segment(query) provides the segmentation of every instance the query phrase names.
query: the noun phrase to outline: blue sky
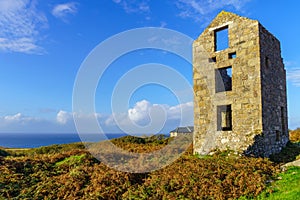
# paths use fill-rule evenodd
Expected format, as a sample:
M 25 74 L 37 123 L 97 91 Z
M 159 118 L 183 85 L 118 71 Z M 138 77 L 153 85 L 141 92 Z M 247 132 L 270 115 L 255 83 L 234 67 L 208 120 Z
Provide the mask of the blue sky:
M 75 132 L 74 123 L 72 117 L 72 92 L 77 73 L 82 63 L 88 55 L 97 45 L 113 35 L 131 29 L 145 27 L 162 27 L 175 30 L 185 34 L 195 40 L 213 18 L 222 10 L 231 11 L 243 16 L 258 20 L 281 41 L 282 53 L 287 71 L 288 83 L 289 128 L 293 129 L 300 126 L 300 105 L 298 101 L 300 94 L 300 62 L 299 45 L 300 26 L 298 26 L 300 2 L 296 1 L 246 0 L 168 0 L 164 1 L 136 0 L 109 0 L 93 1 L 89 0 L 73 1 L 54 0 L 50 1 L 32 0 L 0 0 L 0 89 L 1 93 L 0 106 L 0 133 L 19 132 L 56 132 Z M 188 62 L 172 54 L 156 50 L 140 50 L 125 55 L 116 60 L 105 73 L 97 88 L 96 99 L 96 111 L 99 122 L 106 132 L 121 132 L 112 117 L 122 119 L 125 115 L 138 124 L 143 125 L 149 122 L 149 111 L 158 106 L 164 109 L 167 118 L 163 133 L 179 125 L 180 111 L 192 116 L 181 124 L 186 125 L 191 125 L 193 118 L 193 112 L 192 95 L 185 93 L 185 88 L 180 89 L 186 100 L 179 102 L 175 95 L 167 88 L 157 85 L 146 85 L 135 91 L 129 100 L 127 112 L 112 114 L 110 102 L 113 89 L 118 80 L 127 72 L 138 65 L 154 62 L 166 65 L 178 71 L 192 84 L 192 69 Z

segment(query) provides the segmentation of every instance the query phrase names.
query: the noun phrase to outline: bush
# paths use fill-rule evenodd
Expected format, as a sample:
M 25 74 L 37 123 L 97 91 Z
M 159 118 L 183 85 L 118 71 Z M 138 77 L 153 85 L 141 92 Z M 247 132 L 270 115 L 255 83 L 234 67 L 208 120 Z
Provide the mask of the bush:
M 300 128 L 295 129 L 297 130 L 290 131 L 290 140 L 293 142 L 300 142 Z
M 282 149 L 283 150 L 279 153 L 274 154 L 270 156 L 270 160 L 277 163 L 285 163 L 290 162 L 296 160 L 297 157 L 300 153 L 300 146 L 297 144 L 289 142 L 290 143 L 287 143 L 286 147 Z
M 77 166 L 81 164 L 82 164 L 83 160 L 83 159 L 85 156 L 85 154 L 81 154 L 83 155 L 74 155 L 64 159 L 65 160 L 58 161 L 60 162 L 55 163 L 55 166 Z
M 168 139 L 165 135 L 161 134 L 156 134 L 158 135 L 148 136 L 139 137 L 133 136 L 126 136 L 119 138 L 113 139 L 111 140 L 112 142 L 117 144 L 118 143 L 123 143 L 140 144 L 150 144 L 148 143 L 157 144 L 166 144 L 168 143 Z
M 3 156 L 4 157 L 9 155 L 10 154 L 6 151 L 2 149 L 0 149 L 0 156 Z

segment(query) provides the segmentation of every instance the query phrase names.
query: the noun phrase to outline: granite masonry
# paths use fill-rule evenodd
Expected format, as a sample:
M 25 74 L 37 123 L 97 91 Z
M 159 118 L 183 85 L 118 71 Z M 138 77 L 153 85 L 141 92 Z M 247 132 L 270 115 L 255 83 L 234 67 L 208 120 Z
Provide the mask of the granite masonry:
M 286 74 L 281 56 L 280 42 L 260 24 L 257 20 L 252 20 L 229 12 L 222 11 L 217 16 L 193 44 L 193 60 L 194 102 L 194 153 L 207 154 L 217 149 L 223 150 L 230 149 L 240 153 L 257 156 L 268 157 L 272 154 L 280 151 L 286 145 L 289 140 L 287 120 Z

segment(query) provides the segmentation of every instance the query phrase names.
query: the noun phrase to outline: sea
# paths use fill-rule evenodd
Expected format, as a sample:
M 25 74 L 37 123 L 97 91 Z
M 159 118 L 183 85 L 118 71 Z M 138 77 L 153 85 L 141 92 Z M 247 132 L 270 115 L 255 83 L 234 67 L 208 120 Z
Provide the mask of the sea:
M 82 141 L 80 137 L 77 133 L 50 133 L 52 134 L 46 133 L 0 133 L 0 147 L 13 148 L 35 148 L 43 146 L 47 146 L 55 144 L 64 144 L 71 143 L 80 142 Z M 84 141 L 89 142 L 97 142 L 103 140 L 111 139 L 126 136 L 126 134 L 124 133 L 115 133 L 113 134 L 106 134 L 106 138 L 100 137 L 99 138 L 97 134 L 89 134 L 85 135 L 84 140 Z M 92 138 L 88 141 L 87 138 Z

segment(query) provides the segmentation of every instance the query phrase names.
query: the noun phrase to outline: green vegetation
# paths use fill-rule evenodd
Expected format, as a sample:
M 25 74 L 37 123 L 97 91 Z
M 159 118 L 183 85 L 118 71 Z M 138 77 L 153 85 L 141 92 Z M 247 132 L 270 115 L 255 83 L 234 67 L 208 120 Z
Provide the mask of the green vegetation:
M 158 135 L 154 135 L 149 137 L 143 136 L 145 137 L 140 137 L 126 136 L 119 138 L 110 140 L 114 143 L 128 143 L 133 144 L 131 143 L 138 144 L 167 144 L 168 142 L 171 138 L 167 138 L 165 135 L 160 134 Z
M 300 143 L 293 143 L 289 142 L 287 145 L 280 153 L 271 155 L 270 158 L 270 160 L 276 163 L 285 163 L 290 162 L 295 160 L 299 157 L 300 153 Z
M 276 199 L 299 199 L 299 188 L 300 168 L 293 167 L 284 172 L 280 173 L 280 169 L 278 164 L 267 159 L 238 156 L 229 151 L 223 152 L 217 152 L 211 156 L 202 156 L 192 155 L 192 147 L 174 163 L 162 169 L 150 173 L 136 174 L 120 172 L 110 168 L 93 157 L 84 149 L 84 145 L 80 143 L 56 145 L 27 150 L 16 151 L 12 150 L 0 149 L 0 199 L 128 199 Z M 115 145 L 132 152 L 150 152 L 164 147 L 171 140 L 162 136 L 154 136 L 147 138 L 138 138 L 130 136 L 111 140 Z M 284 151 L 292 151 L 296 154 L 298 146 L 294 144 L 290 144 L 280 155 L 283 158 L 287 155 Z M 288 159 L 282 159 L 277 162 L 279 163 L 296 158 L 292 156 Z
M 0 148 L 0 156 L 3 156 L 4 157 L 9 155 L 9 153 L 3 149 Z
M 73 143 L 71 144 L 67 144 L 46 146 L 32 149 L 6 149 L 7 152 L 14 156 L 25 156 L 41 154 L 52 154 L 66 152 L 76 149 L 85 149 L 85 146 L 81 143 Z
M 74 166 L 74 167 L 78 166 L 83 163 L 83 159 L 85 156 L 85 154 L 81 154 L 83 155 L 74 155 L 66 158 L 61 161 L 60 161 L 56 163 L 55 162 L 55 166 L 61 166 L 65 165 L 70 166 Z
M 297 128 L 297 129 L 290 131 L 290 140 L 293 142 L 300 142 L 300 128 Z
M 277 181 L 267 188 L 263 193 L 259 195 L 257 199 L 264 200 L 262 199 L 283 200 L 295 200 L 300 198 L 300 167 L 291 167 L 285 172 L 283 172 L 278 175 L 277 180 Z

